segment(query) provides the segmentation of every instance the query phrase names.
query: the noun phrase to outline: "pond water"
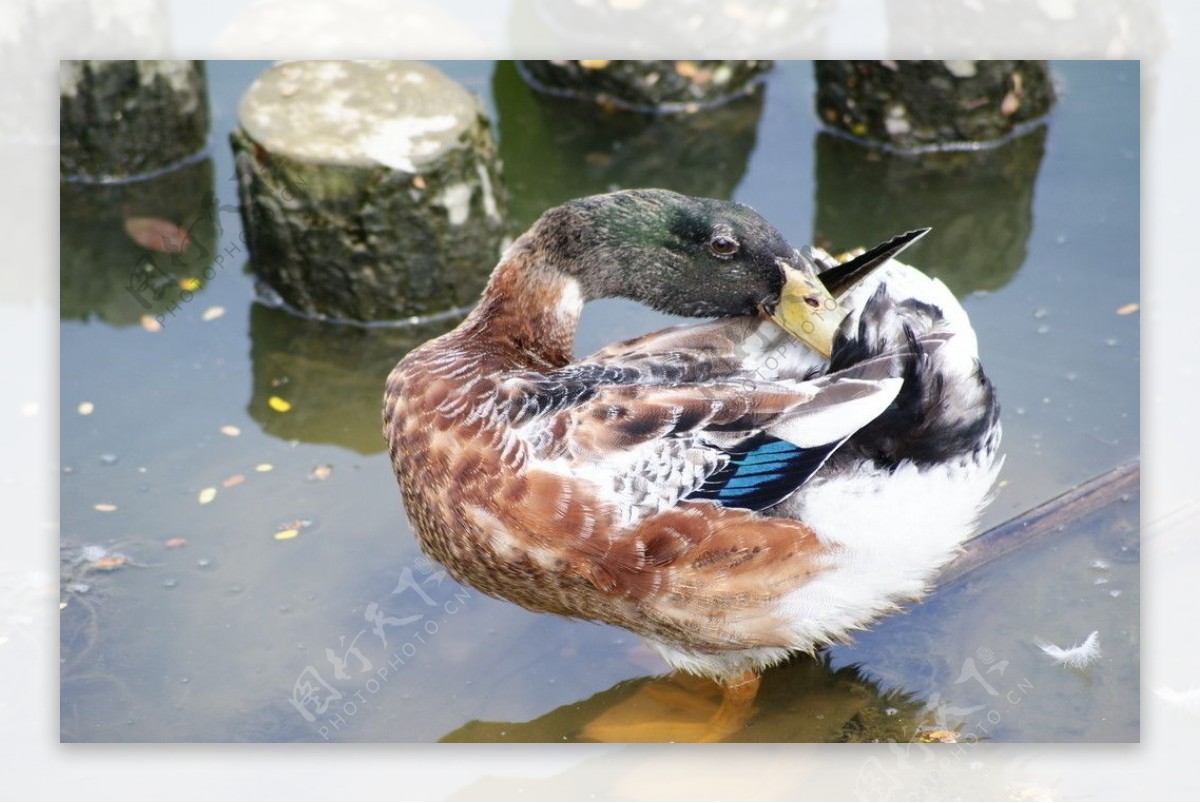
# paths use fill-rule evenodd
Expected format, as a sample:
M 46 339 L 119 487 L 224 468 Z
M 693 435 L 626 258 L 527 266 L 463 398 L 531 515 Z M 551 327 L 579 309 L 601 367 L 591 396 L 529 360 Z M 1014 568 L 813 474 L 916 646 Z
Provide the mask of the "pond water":
M 421 557 L 408 527 L 378 425 L 383 379 L 404 351 L 444 328 L 363 329 L 306 321 L 258 302 L 246 264 L 228 139 L 238 99 L 264 63 L 215 62 L 208 65 L 214 132 L 208 157 L 152 181 L 116 186 L 62 185 L 61 464 L 61 736 L 64 741 L 301 741 L 572 740 L 589 717 L 627 698 L 666 666 L 624 630 L 533 614 L 461 587 Z M 1056 62 L 1062 99 L 1045 125 L 991 152 L 923 167 L 820 133 L 812 111 L 812 65 L 780 62 L 759 94 L 680 121 L 630 116 L 599 123 L 577 105 L 532 94 L 509 63 L 449 62 L 438 66 L 482 97 L 500 141 L 514 232 L 561 200 L 621 186 L 658 186 L 750 203 L 797 243 L 817 241 L 848 249 L 924 224 L 935 229 L 905 260 L 944 278 L 965 302 L 1003 406 L 1006 461 L 984 528 L 999 524 L 1139 455 L 1139 315 L 1127 308 L 1139 298 L 1139 85 L 1137 63 Z M 884 620 L 855 641 L 767 672 L 757 715 L 742 737 L 760 740 L 909 739 L 917 727 L 955 723 L 962 734 L 997 741 L 1138 740 L 1138 520 L 1136 495 L 1128 495 L 1048 538 L 976 571 L 906 612 Z M 125 288 L 130 269 L 149 255 L 132 242 L 123 222 L 133 215 L 171 220 L 190 229 L 194 246 L 173 265 L 175 275 L 194 279 L 182 300 L 175 288 L 139 301 Z M 631 303 L 607 300 L 587 308 L 576 345 L 580 354 L 675 321 Z M 1084 673 L 1054 665 L 1034 642 L 1073 645 L 1097 630 L 1104 658 Z M 158 332 L 142 323 L 176 300 Z

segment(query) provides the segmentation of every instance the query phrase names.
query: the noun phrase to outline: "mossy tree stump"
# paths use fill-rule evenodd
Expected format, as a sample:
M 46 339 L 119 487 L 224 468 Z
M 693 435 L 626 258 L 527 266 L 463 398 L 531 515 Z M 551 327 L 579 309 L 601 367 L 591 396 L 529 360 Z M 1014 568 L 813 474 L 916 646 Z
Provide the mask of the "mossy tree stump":
M 205 147 L 209 128 L 209 112 L 203 63 L 191 61 L 62 61 L 60 69 L 60 169 L 63 177 L 97 180 L 130 177 L 166 168 L 200 152 Z
M 314 316 L 363 321 L 406 318 L 456 309 L 475 301 L 498 257 L 503 236 L 504 213 L 500 171 L 487 121 L 475 97 L 429 65 L 407 62 L 345 62 L 297 61 L 271 67 L 246 91 L 239 108 L 240 127 L 231 135 L 252 270 L 294 308 Z
M 1054 90 L 1046 61 L 819 61 L 815 62 L 817 113 L 826 124 L 858 138 L 884 144 L 899 150 L 916 150 L 957 144 L 990 142 L 1004 138 L 1015 129 L 1046 114 L 1054 101 Z
M 591 99 L 601 104 L 636 110 L 686 111 L 745 94 L 772 65 L 771 61 L 706 61 L 684 60 L 662 61 L 638 60 L 556 60 L 552 61 L 521 61 L 519 67 L 523 76 L 537 89 L 552 94 Z

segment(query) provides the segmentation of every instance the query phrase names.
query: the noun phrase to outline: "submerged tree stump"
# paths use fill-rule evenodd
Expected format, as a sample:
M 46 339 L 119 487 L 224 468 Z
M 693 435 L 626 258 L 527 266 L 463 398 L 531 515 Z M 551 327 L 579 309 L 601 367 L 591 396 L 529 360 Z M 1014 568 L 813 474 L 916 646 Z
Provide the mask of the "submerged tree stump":
M 492 94 L 498 113 L 499 147 L 505 167 L 510 200 L 510 230 L 515 234 L 529 227 L 545 210 L 573 198 L 610 191 L 615 187 L 659 187 L 690 195 L 729 199 L 742 178 L 755 144 L 764 102 L 760 86 L 726 103 L 690 114 L 653 114 L 604 107 L 588 101 L 543 95 L 525 82 L 511 62 L 497 62 L 493 75 Z M 679 167 L 703 165 L 702 170 Z
M 107 179 L 128 177 L 152 172 L 175 164 L 205 148 L 209 125 L 209 112 L 203 63 L 191 61 L 62 61 L 60 69 L 60 168 L 63 178 Z
M 60 315 L 63 320 L 101 320 L 116 327 L 133 325 L 170 326 L 178 319 L 200 315 L 205 305 L 190 303 L 202 297 L 207 282 L 237 261 L 221 248 L 222 228 L 234 220 L 235 207 L 220 207 L 213 193 L 214 168 L 211 159 L 203 158 L 143 180 L 103 183 L 71 181 L 59 184 L 60 230 Z
M 826 124 L 859 138 L 906 150 L 992 141 L 1003 138 L 1020 125 L 1046 115 L 1054 100 L 1054 90 L 1046 61 L 818 61 L 814 63 L 817 85 L 817 113 Z
M 240 128 L 231 134 L 252 270 L 294 308 L 319 317 L 365 321 L 419 316 L 462 307 L 476 299 L 498 256 L 504 231 L 500 169 L 487 122 L 475 97 L 432 67 L 420 63 L 299 61 L 272 66 L 246 91 L 239 108 Z
M 898 232 L 930 226 L 934 230 L 904 258 L 946 283 L 958 297 L 971 292 L 996 290 L 1006 285 L 1026 261 L 1028 241 L 1033 227 L 1034 189 L 1045 149 L 1046 125 L 1039 125 L 994 147 L 966 150 L 907 153 L 871 148 L 825 131 L 816 137 L 814 236 L 819 243 L 836 252 L 883 239 Z
M 292 314 L 279 308 L 256 302 L 251 305 L 249 324 L 252 377 L 251 396 L 245 412 L 260 425 L 264 433 L 281 440 L 333 444 L 365 455 L 384 452 L 388 445 L 379 432 L 380 388 L 383 379 L 408 351 L 456 327 L 462 317 L 442 317 L 426 322 L 402 326 L 349 326 Z M 292 406 L 286 415 L 280 415 L 270 404 L 275 396 Z
M 676 60 L 672 61 L 626 60 L 557 60 L 553 61 L 522 61 L 519 65 L 523 76 L 537 89 L 552 94 L 591 99 L 601 104 L 640 110 L 685 110 L 722 101 L 746 93 L 772 65 L 772 61 L 708 61 Z

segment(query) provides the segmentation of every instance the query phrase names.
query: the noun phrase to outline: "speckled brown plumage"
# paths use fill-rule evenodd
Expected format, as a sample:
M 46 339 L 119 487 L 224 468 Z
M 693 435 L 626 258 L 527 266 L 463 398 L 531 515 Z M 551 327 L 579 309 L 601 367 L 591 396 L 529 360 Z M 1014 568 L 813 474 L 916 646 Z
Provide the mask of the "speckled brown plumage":
M 425 552 L 445 565 L 457 580 L 530 609 L 607 622 L 656 639 L 685 643 L 698 651 L 788 645 L 786 627 L 773 615 L 770 603 L 821 568 L 813 534 L 801 524 L 703 502 L 686 502 L 630 526 L 622 526 L 615 510 L 595 498 L 587 483 L 528 466 L 532 446 L 513 437 L 514 399 L 532 378 L 569 365 L 577 313 L 561 310 L 563 281 L 540 271 L 536 250 L 520 242 L 493 278 L 479 307 L 460 328 L 411 352 L 388 377 L 383 426 L 410 520 Z M 553 449 L 577 448 L 598 450 L 619 449 L 631 437 L 653 437 L 664 428 L 675 403 L 702 407 L 694 421 L 745 416 L 756 401 L 774 410 L 796 401 L 782 393 L 751 396 L 732 386 L 698 398 L 674 388 L 603 387 L 587 403 L 556 414 L 543 457 L 554 457 Z M 615 406 L 627 412 L 624 422 L 604 415 Z M 714 399 L 727 402 L 714 412 Z

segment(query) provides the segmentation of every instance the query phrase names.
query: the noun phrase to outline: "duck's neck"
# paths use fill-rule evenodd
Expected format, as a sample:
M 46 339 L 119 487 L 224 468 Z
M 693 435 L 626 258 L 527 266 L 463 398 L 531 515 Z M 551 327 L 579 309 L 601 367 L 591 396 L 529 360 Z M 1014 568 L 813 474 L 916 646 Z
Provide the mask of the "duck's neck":
M 460 328 L 465 340 L 483 356 L 502 359 L 511 369 L 545 370 L 565 366 L 573 360 L 573 342 L 584 299 L 578 281 L 557 269 L 533 249 L 523 248 L 519 243 L 510 249 L 493 273 L 479 303 Z

